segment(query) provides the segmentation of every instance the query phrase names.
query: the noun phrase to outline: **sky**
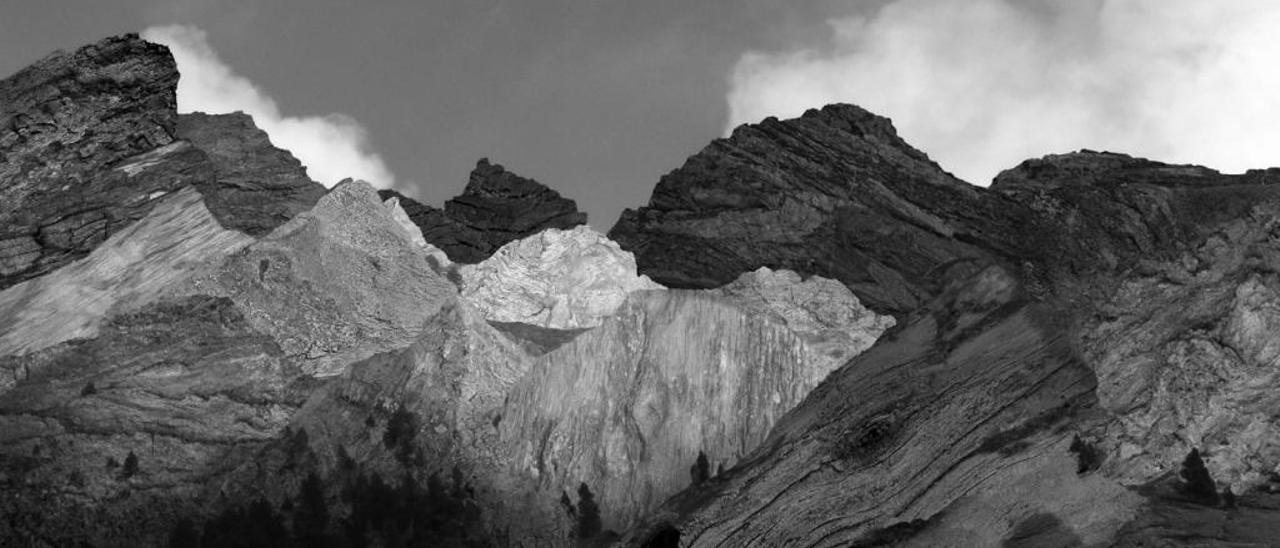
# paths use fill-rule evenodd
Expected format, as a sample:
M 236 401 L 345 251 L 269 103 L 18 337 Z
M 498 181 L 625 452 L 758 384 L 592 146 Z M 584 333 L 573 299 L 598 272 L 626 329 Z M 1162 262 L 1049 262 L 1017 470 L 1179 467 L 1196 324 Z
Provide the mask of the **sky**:
M 851 102 L 892 118 L 903 136 L 961 178 L 980 185 L 1023 159 L 1085 148 L 1131 153 L 1159 160 L 1203 164 L 1230 172 L 1280 165 L 1280 61 L 1280 4 L 1272 1 L 1120 0 L 648 0 L 431 0 L 360 2 L 328 0 L 178 0 L 0 0 L 0 76 L 9 74 L 57 49 L 71 49 L 111 35 L 133 31 L 171 46 L 184 74 L 179 90 L 179 110 L 249 111 L 277 145 L 294 151 L 315 179 L 330 185 L 347 175 L 391 187 L 435 205 L 461 192 L 474 162 L 484 156 L 576 200 L 598 230 L 610 228 L 623 208 L 644 205 L 659 178 L 735 125 L 772 116 L 790 117 L 831 102 Z

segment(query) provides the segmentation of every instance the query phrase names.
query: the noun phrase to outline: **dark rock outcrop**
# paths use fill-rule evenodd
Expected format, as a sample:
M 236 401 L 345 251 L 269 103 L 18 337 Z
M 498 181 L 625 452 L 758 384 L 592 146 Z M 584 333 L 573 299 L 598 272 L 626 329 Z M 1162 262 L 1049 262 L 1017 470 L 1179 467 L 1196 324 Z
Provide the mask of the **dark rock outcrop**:
M 206 157 L 188 144 L 175 141 L 174 130 L 177 121 L 175 91 L 179 73 L 167 48 L 143 41 L 136 34 L 107 39 L 71 52 L 58 52 L 0 82 L 0 289 L 39 275 L 83 256 L 111 234 L 147 214 L 154 198 L 187 185 L 208 182 L 211 175 Z
M 288 152 L 272 145 L 266 133 L 258 128 L 247 114 L 238 113 L 215 115 L 201 113 L 182 114 L 178 117 L 177 136 L 190 142 L 206 154 L 212 162 L 215 182 L 200 187 L 208 207 L 223 226 L 254 236 L 266 234 L 300 213 L 310 209 L 326 193 L 324 187 L 308 178 L 303 165 Z
M 323 186 L 308 179 L 300 163 L 287 152 L 273 146 L 247 115 L 176 114 L 175 90 L 179 75 L 168 48 L 141 40 L 136 34 L 107 39 L 71 52 L 54 54 L 0 82 L 0 289 L 47 273 L 83 257 L 116 232 L 145 216 L 163 195 L 191 185 L 205 196 L 205 204 L 224 227 L 255 236 L 263 235 L 314 204 L 324 192 Z
M 379 195 L 384 199 L 396 196 L 412 221 L 419 226 L 426 241 L 445 251 L 452 261 L 462 263 L 477 263 L 487 258 L 505 244 L 550 228 L 567 229 L 586 223 L 586 214 L 578 211 L 575 202 L 536 181 L 508 172 L 500 165 L 481 159 L 471 174 L 463 193 L 445 203 L 443 210 L 421 204 L 393 190 L 382 190 Z

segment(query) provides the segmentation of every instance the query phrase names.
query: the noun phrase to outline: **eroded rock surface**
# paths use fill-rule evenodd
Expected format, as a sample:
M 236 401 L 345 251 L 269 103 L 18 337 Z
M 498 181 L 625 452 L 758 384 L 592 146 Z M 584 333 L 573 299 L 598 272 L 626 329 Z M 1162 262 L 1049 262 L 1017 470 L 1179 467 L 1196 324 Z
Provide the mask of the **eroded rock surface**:
M 767 316 L 784 325 L 803 340 L 812 355 L 808 360 L 811 364 L 810 371 L 819 376 L 810 380 L 815 385 L 832 370 L 871 346 L 881 334 L 895 324 L 893 317 L 876 314 L 864 307 L 848 288 L 836 281 L 816 276 L 805 279 L 795 272 L 784 270 L 774 271 L 764 266 L 754 271 L 746 273 L 727 285 L 707 292 L 724 295 L 741 306 L 750 314 Z
M 175 141 L 175 91 L 178 75 L 172 57 L 164 47 L 142 41 L 136 34 L 107 39 L 71 52 L 57 52 L 0 82 L 0 204 L 0 289 L 48 272 L 80 258 L 117 231 L 145 215 L 153 205 L 153 198 L 189 185 L 208 181 L 207 159 L 192 147 Z
M 409 345 L 431 316 L 457 292 L 455 286 L 431 268 L 425 250 L 414 242 L 411 234 L 397 222 L 369 183 L 347 180 L 328 192 L 311 210 L 301 214 L 235 255 L 216 273 L 194 281 L 190 291 L 228 297 L 242 306 L 251 325 L 274 336 L 287 356 L 302 361 L 307 372 L 323 376 L 339 373 L 349 364 L 378 353 Z
M 507 244 L 481 263 L 463 266 L 459 271 L 463 281 L 462 296 L 493 322 L 516 322 L 554 329 L 575 329 L 595 326 L 615 312 L 631 292 L 662 288 L 644 276 L 636 274 L 634 258 L 603 235 L 584 225 L 569 230 L 547 229 L 535 235 Z

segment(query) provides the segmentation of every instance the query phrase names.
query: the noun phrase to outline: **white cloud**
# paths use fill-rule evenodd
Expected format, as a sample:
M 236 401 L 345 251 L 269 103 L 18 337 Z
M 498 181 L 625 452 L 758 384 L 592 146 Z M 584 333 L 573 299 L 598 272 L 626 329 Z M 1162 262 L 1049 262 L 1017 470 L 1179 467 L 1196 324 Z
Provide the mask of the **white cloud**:
M 790 117 L 826 103 L 851 102 L 893 119 L 903 137 L 962 178 L 980 184 L 1026 158 L 1084 148 L 1113 150 L 1175 163 L 1198 163 L 1229 172 L 1280 164 L 1280 56 L 1280 1 L 1106 0 L 1059 2 L 1015 2 L 1011 0 L 897 0 L 871 15 L 829 19 L 830 43 L 820 47 L 743 54 L 733 69 L 729 97 L 730 127 L 769 116 Z
M 142 34 L 145 39 L 168 46 L 174 55 L 181 76 L 176 93 L 179 112 L 223 113 L 241 111 L 251 115 L 258 126 L 269 134 L 273 144 L 288 150 L 304 164 L 310 177 L 330 187 L 346 177 L 363 179 L 379 187 L 392 187 L 396 180 L 377 153 L 370 151 L 366 130 L 351 117 L 341 114 L 299 117 L 284 116 L 275 101 L 247 79 L 234 73 L 218 56 L 209 44 L 203 31 L 192 26 L 172 25 L 147 28 Z

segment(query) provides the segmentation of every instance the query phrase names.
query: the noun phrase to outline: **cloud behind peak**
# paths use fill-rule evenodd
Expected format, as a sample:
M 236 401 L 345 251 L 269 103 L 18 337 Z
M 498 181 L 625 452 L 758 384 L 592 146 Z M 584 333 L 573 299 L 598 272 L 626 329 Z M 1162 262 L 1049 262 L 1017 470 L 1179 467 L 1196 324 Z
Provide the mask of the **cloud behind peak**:
M 256 124 L 268 134 L 275 145 L 288 150 L 304 164 L 310 177 L 329 187 L 348 177 L 363 179 L 379 187 L 393 187 L 396 179 L 378 154 L 371 150 L 366 130 L 357 121 L 346 115 L 335 113 L 318 116 L 284 116 L 275 101 L 249 80 L 237 74 L 222 61 L 210 45 L 205 32 L 196 27 L 184 25 L 152 26 L 142 33 L 143 38 L 170 47 L 181 75 L 177 91 L 178 111 L 185 112 L 225 113 L 241 111 L 253 117 Z
M 732 69 L 728 98 L 729 128 L 769 116 L 789 117 L 831 102 L 852 102 L 893 119 L 901 134 L 963 179 L 986 185 L 997 172 L 1027 158 L 1082 148 L 1107 149 L 1173 162 L 1198 163 L 1229 171 L 1280 164 L 1280 74 L 1270 68 L 1280 64 L 1280 35 L 1270 30 L 1280 26 L 1280 4 L 1259 0 L 1200 2 L 1193 0 L 1100 0 L 1056 3 L 1001 0 L 897 0 L 869 13 L 855 13 L 827 20 L 823 31 L 830 39 L 821 45 L 743 54 Z

